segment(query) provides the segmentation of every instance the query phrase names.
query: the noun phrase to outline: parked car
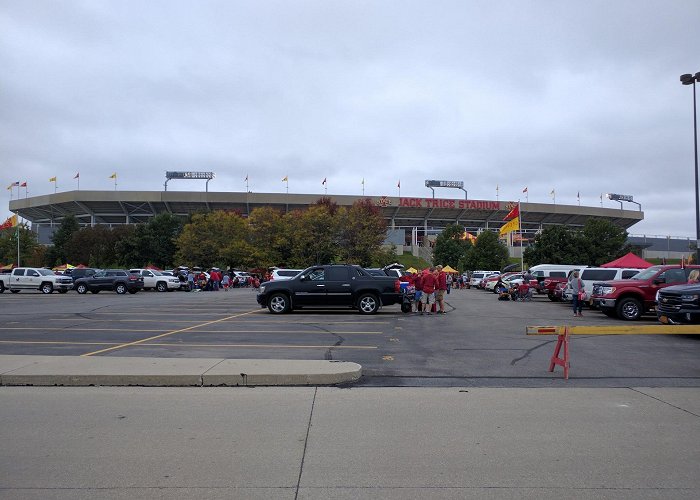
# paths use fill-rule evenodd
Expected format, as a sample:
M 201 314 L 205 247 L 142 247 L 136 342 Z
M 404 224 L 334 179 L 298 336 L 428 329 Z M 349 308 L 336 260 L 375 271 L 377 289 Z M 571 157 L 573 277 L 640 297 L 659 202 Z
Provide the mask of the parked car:
M 154 289 L 160 292 L 163 292 L 180 289 L 182 283 L 178 277 L 167 275 L 160 271 L 152 269 L 130 269 L 129 272 L 141 276 L 144 282 L 143 289 L 145 290 Z
M 476 287 L 480 287 L 482 280 L 490 276 L 501 274 L 496 271 L 490 271 L 478 270 L 471 273 L 468 284 L 467 288 Z
M 694 283 L 695 284 L 675 285 L 660 289 L 657 293 L 657 304 L 656 308 L 657 318 L 662 324 L 687 324 L 700 323 L 700 284 Z
M 257 300 L 261 307 L 267 307 L 272 314 L 284 313 L 303 307 L 337 307 L 354 308 L 363 314 L 375 314 L 381 306 L 403 303 L 403 295 L 400 290 L 400 283 L 398 279 L 389 277 L 375 277 L 359 266 L 349 265 L 323 265 L 310 267 L 291 279 L 265 282 L 260 287 Z
M 584 286 L 584 290 L 590 298 L 593 292 L 593 284 L 596 282 L 631 279 L 640 272 L 640 269 L 628 268 L 615 268 L 589 267 L 580 271 L 579 276 Z M 571 302 L 573 299 L 573 292 L 570 284 L 567 280 L 567 285 L 564 293 L 563 300 Z
M 74 286 L 75 290 L 80 294 L 84 294 L 88 292 L 95 293 L 102 291 L 114 291 L 118 294 L 124 294 L 128 292 L 134 294 L 143 288 L 144 283 L 142 277 L 137 274 L 133 274 L 126 270 L 110 269 L 105 270 L 101 270 L 90 276 L 81 278 L 75 281 Z
M 655 309 L 656 303 L 656 294 L 660 289 L 675 285 L 687 283 L 690 271 L 694 269 L 700 269 L 698 265 L 687 266 L 683 267 L 679 265 L 656 265 L 641 271 L 632 279 L 594 283 L 592 299 L 595 306 L 608 316 L 632 321 L 637 320 L 645 313 Z
M 78 279 L 84 277 L 92 275 L 100 269 L 94 268 L 75 268 L 70 270 L 70 276 L 74 283 Z
M 55 290 L 61 293 L 65 293 L 73 287 L 73 279 L 69 276 L 56 275 L 51 269 L 18 267 L 13 269 L 11 273 L 4 273 L 0 274 L 0 293 L 3 293 L 5 289 L 9 289 L 13 293 L 18 293 L 22 290 L 39 290 L 45 294 L 50 294 Z
M 270 281 L 279 280 L 284 280 L 291 279 L 304 270 L 300 269 L 283 269 L 277 268 L 272 271 Z

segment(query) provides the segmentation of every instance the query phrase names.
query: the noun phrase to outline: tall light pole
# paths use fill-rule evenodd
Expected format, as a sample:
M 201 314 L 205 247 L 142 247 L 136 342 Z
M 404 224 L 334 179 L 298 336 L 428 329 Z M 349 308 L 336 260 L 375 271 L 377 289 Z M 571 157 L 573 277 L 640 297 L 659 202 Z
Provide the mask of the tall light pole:
M 695 262 L 696 264 L 700 263 L 700 193 L 698 179 L 698 154 L 697 131 L 697 109 L 696 102 L 695 83 L 700 81 L 700 71 L 694 75 L 690 74 L 684 74 L 679 77 L 683 85 L 693 85 L 693 108 L 694 130 L 694 151 L 695 167 L 694 171 L 695 177 L 695 191 L 696 225 L 696 257 Z

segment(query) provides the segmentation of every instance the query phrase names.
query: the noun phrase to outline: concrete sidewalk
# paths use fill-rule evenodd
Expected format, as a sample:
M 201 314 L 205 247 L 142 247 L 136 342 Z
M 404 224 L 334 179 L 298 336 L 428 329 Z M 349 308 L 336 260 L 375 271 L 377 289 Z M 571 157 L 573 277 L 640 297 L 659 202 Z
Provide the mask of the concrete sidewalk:
M 0 385 L 9 386 L 27 385 L 40 386 L 259 386 L 319 386 L 352 383 L 361 378 L 361 365 L 350 362 L 315 360 L 272 360 L 250 359 L 103 357 L 42 356 L 0 355 Z
M 585 389 L 556 388 L 512 389 L 471 388 L 261 387 L 255 388 L 179 387 L 0 387 L 0 499 L 23 500 L 231 499 L 318 500 L 336 499 L 447 500 L 477 499 L 506 500 L 694 500 L 700 497 L 700 388 L 619 388 Z

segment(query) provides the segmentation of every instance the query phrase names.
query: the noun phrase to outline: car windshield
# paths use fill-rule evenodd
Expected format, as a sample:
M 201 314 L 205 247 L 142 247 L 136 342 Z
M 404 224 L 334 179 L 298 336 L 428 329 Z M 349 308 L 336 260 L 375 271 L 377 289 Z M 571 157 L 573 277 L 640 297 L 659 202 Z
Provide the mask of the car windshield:
M 165 275 L 160 271 L 156 270 L 149 270 L 153 273 L 153 275 L 157 276 L 161 276 Z
M 55 275 L 55 274 L 52 270 L 44 269 L 37 269 L 38 273 L 43 276 Z
M 634 276 L 634 279 L 641 280 L 646 280 L 651 278 L 657 274 L 661 268 L 660 266 L 653 266 L 651 267 L 639 272 L 638 274 Z

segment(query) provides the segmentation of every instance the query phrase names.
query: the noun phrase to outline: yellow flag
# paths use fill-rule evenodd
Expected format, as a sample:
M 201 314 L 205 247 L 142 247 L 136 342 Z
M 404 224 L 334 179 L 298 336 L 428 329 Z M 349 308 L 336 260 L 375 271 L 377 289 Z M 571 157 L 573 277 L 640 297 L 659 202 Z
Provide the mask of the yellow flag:
M 116 171 L 115 173 L 114 173 L 108 178 L 112 179 L 116 179 L 117 177 Z
M 288 176 L 285 176 L 282 180 L 282 182 L 288 182 Z
M 519 229 L 519 217 L 515 217 L 501 227 L 499 232 L 499 236 L 504 236 L 511 232 Z
M 55 177 L 51 177 L 49 180 L 49 182 L 57 182 L 57 177 L 53 176 Z

